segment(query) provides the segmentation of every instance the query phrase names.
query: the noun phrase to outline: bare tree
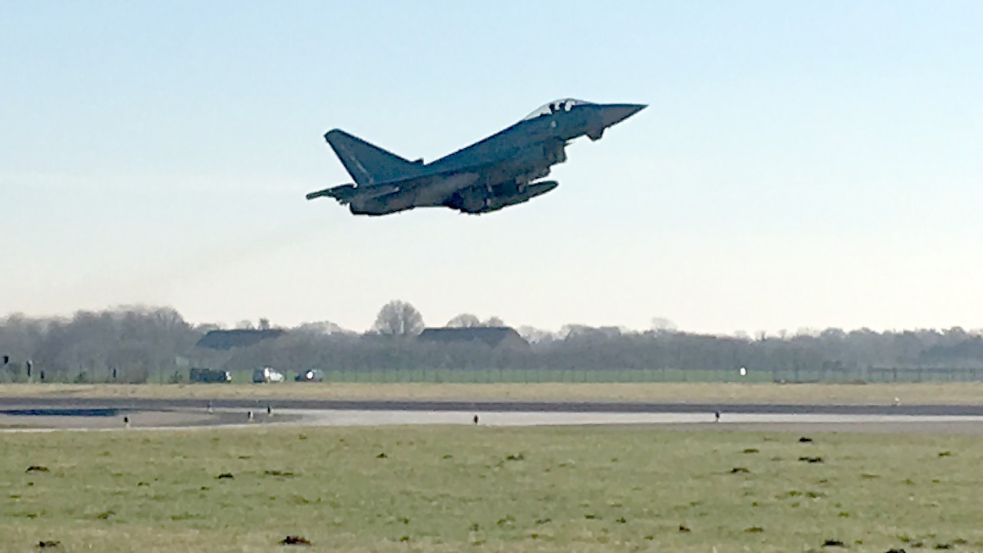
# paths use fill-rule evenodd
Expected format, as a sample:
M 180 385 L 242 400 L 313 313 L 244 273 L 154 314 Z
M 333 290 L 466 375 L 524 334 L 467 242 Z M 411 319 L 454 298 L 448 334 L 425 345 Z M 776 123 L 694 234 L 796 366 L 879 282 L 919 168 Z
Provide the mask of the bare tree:
M 546 330 L 538 329 L 534 327 L 526 325 L 527 326 L 520 326 L 517 331 L 527 342 L 534 344 L 543 343 L 555 340 L 555 335 L 551 332 Z
M 482 326 L 478 317 L 469 313 L 463 313 L 452 318 L 446 325 L 446 327 L 459 328 L 472 328 Z
M 506 326 L 504 321 L 500 318 L 496 316 L 492 316 L 484 322 L 481 326 L 488 327 L 502 327 Z
M 399 300 L 393 300 L 382 307 L 378 313 L 373 329 L 381 334 L 392 336 L 414 336 L 420 334 L 424 327 L 422 316 L 417 309 L 407 302 Z
M 651 319 L 651 330 L 658 332 L 674 332 L 677 328 L 674 322 L 665 317 L 656 316 Z
M 312 322 L 305 322 L 296 327 L 295 330 L 299 332 L 311 334 L 329 335 L 334 334 L 345 333 L 349 334 L 353 332 L 344 329 L 339 325 L 330 321 L 316 321 Z
M 558 334 L 561 339 L 575 338 L 575 337 L 589 333 L 593 329 L 589 326 L 581 324 L 567 324 L 562 326 Z

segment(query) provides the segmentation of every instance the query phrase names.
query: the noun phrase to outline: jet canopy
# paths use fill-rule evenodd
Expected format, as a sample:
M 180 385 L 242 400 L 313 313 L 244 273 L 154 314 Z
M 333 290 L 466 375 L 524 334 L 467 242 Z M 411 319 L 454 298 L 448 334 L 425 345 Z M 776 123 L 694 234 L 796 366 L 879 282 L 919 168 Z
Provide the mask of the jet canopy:
M 523 118 L 523 120 L 530 120 L 545 115 L 549 115 L 561 111 L 568 111 L 577 105 L 583 105 L 592 103 L 572 98 L 566 98 L 552 101 L 542 106 Z

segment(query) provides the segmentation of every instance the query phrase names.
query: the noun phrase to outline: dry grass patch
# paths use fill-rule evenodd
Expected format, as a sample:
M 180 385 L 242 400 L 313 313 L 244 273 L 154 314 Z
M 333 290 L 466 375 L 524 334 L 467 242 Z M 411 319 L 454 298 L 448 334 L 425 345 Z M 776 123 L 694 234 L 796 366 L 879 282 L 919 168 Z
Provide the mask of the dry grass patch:
M 124 385 L 12 384 L 0 385 L 0 397 L 150 398 L 219 399 L 253 399 L 404 400 L 489 401 L 599 401 L 695 403 L 877 404 L 892 405 L 897 397 L 903 404 L 983 404 L 983 383 L 855 384 L 693 383 L 539 383 L 489 384 L 373 383 L 289 383 L 271 385 L 233 384 Z

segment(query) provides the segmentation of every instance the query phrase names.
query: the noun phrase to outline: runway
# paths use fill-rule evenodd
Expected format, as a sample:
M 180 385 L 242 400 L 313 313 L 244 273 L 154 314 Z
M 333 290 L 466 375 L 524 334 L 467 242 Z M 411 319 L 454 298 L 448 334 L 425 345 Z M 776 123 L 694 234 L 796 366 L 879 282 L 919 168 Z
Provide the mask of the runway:
M 540 402 L 518 401 L 445 401 L 394 400 L 250 399 L 166 399 L 148 398 L 0 397 L 0 410 L 16 408 L 110 408 L 140 411 L 186 409 L 204 409 L 209 403 L 216 409 L 264 409 L 269 405 L 278 409 L 433 412 L 451 411 L 497 413 L 516 412 L 539 413 L 712 413 L 716 411 L 735 414 L 793 414 L 947 416 L 968 416 L 983 417 L 983 404 L 970 405 L 866 404 L 837 405 L 833 404 L 728 403 L 650 402 L 614 402 L 604 401 L 582 402 L 547 401 Z
M 894 432 L 965 433 L 983 434 L 983 406 L 901 405 L 798 405 L 764 404 L 721 405 L 674 403 L 450 402 L 295 400 L 288 401 L 240 400 L 205 401 L 197 400 L 65 398 L 1 398 L 0 403 L 0 429 L 9 431 L 155 429 L 219 427 L 294 426 L 475 425 L 474 416 L 478 416 L 478 425 L 495 427 L 538 426 L 600 426 L 645 425 L 676 430 Z
M 477 425 L 497 427 L 538 426 L 605 426 L 648 425 L 682 430 L 790 431 L 888 432 L 931 432 L 983 434 L 983 417 L 950 415 L 929 416 L 917 415 L 762 413 L 722 413 L 718 422 L 713 412 L 695 413 L 665 412 L 637 413 L 585 412 L 538 412 L 504 411 L 478 413 L 471 411 L 294 410 L 285 410 L 285 414 L 297 417 L 298 423 L 307 426 L 375 426 L 398 425 Z M 474 415 L 478 415 L 478 423 L 474 422 Z

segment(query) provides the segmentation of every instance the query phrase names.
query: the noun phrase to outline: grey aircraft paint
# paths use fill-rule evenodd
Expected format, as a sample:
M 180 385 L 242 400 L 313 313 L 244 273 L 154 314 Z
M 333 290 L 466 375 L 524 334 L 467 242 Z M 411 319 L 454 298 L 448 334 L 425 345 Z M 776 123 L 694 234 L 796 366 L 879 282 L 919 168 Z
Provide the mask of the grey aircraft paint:
M 424 163 L 422 159 L 411 161 L 338 129 L 327 132 L 325 138 L 355 182 L 310 193 L 306 198 L 330 197 L 349 207 L 352 214 L 377 216 L 420 207 L 446 207 L 472 214 L 486 213 L 524 202 L 553 190 L 559 185 L 556 181 L 539 181 L 550 173 L 551 166 L 566 161 L 565 146 L 582 135 L 598 141 L 607 128 L 622 121 L 647 106 L 640 104 L 598 104 L 571 99 L 550 102 L 515 124 L 489 137 L 430 163 Z

